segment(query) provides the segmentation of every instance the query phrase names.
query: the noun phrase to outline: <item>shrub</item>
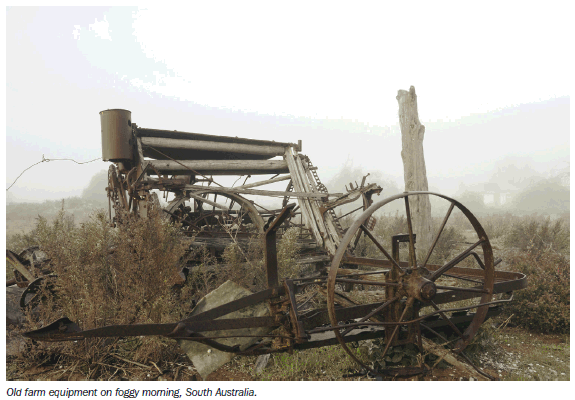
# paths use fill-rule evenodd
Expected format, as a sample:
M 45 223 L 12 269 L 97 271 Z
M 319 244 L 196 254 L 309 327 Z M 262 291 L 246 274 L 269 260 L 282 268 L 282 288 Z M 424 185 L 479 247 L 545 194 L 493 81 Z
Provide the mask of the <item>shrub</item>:
M 297 262 L 297 258 L 299 251 L 298 241 L 299 229 L 293 226 L 285 231 L 277 246 L 278 268 L 278 274 L 280 279 L 298 277 L 299 269 Z
M 534 183 L 515 196 L 513 200 L 513 206 L 515 211 L 531 212 L 538 211 L 552 213 L 562 213 L 569 210 L 570 202 L 570 191 L 568 187 L 563 186 L 557 182 L 552 180 L 544 179 Z
M 439 238 L 429 261 L 430 263 L 441 264 L 447 261 L 459 243 L 464 241 L 465 238 L 460 229 L 454 226 L 445 226 Z M 434 220 L 433 232 L 434 238 L 441 224 L 439 219 Z
M 40 217 L 35 230 L 35 236 L 41 248 L 51 259 L 53 271 L 57 275 L 51 292 L 45 292 L 46 301 L 27 313 L 28 320 L 27 329 L 36 329 L 65 315 L 85 330 L 108 325 L 123 324 L 177 322 L 187 311 L 184 306 L 185 302 L 171 290 L 181 279 L 178 273 L 186 248 L 181 239 L 179 227 L 170 224 L 161 219 L 157 211 L 151 209 L 147 219 L 124 215 L 117 229 L 111 228 L 104 212 L 95 213 L 88 222 L 76 227 L 66 216 L 63 210 L 52 223 Z M 113 354 L 123 357 L 127 354 L 136 362 L 158 361 L 164 356 L 177 351 L 176 342 L 154 337 L 114 339 L 99 338 L 73 342 L 48 343 L 44 342 L 32 344 L 26 356 L 31 361 L 48 354 L 57 354 L 81 360 L 80 368 L 90 369 L 114 361 Z
M 570 319 L 570 264 L 567 258 L 559 254 L 551 252 L 540 254 L 524 252 L 516 254 L 510 261 L 511 269 L 526 274 L 528 278 L 528 287 L 522 290 L 516 291 L 514 301 L 504 308 L 506 316 L 513 315 L 511 321 L 515 324 L 544 333 L 569 333 Z
M 520 218 L 514 223 L 505 239 L 505 245 L 509 248 L 516 248 L 522 251 L 526 251 L 536 255 L 548 252 L 555 252 L 568 255 L 570 246 L 570 229 L 568 224 L 562 219 L 557 219 L 553 222 L 550 217 L 537 217 L 537 215 L 533 215 Z

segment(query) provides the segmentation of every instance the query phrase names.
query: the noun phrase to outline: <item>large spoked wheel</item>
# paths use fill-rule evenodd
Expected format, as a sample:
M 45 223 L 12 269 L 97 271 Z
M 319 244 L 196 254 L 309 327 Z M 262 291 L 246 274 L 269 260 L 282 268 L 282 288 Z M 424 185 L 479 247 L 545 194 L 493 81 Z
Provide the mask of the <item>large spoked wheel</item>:
M 373 204 L 354 221 L 344 236 L 332 261 L 327 282 L 327 304 L 330 321 L 337 339 L 351 358 L 373 373 L 378 374 L 372 367 L 373 359 L 351 349 L 344 337 L 353 335 L 355 329 L 379 330 L 383 339 L 380 359 L 389 358 L 390 347 L 407 343 L 419 344 L 421 350 L 422 331 L 430 331 L 455 352 L 460 353 L 470 342 L 486 317 L 493 294 L 494 278 L 494 261 L 491 245 L 484 230 L 474 215 L 460 203 L 446 196 L 430 192 L 405 192 Z M 366 226 L 372 215 L 387 205 L 398 215 L 397 206 L 404 212 L 407 248 L 402 257 L 376 233 L 372 233 Z M 429 196 L 433 201 L 435 211 L 442 208 L 447 210 L 433 233 L 433 239 L 427 249 L 417 248 L 416 235 L 410 203 L 419 196 Z M 464 250 L 458 249 L 442 260 L 436 253 L 442 237 L 450 228 L 450 216 L 452 224 L 455 220 L 468 226 Z M 350 307 L 342 303 L 343 294 L 338 292 L 342 282 L 353 283 L 356 290 L 344 295 L 356 305 L 371 305 L 365 308 L 371 310 L 362 317 L 344 321 L 338 319 L 336 305 Z M 377 253 L 376 260 L 362 265 L 358 259 L 352 260 L 348 250 L 361 234 Z M 361 270 L 354 277 L 346 267 L 347 261 L 355 261 Z M 456 322 L 463 317 L 469 325 L 464 328 Z M 438 333 L 435 327 L 441 325 L 447 332 Z

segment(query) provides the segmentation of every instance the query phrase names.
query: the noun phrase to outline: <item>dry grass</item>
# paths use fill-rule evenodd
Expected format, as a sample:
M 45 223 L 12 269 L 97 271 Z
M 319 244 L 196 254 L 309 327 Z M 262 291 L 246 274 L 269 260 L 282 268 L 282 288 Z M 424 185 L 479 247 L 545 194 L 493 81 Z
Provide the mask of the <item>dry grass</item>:
M 90 220 L 80 226 L 75 226 L 62 212 L 50 223 L 41 217 L 34 232 L 37 242 L 52 260 L 52 268 L 57 277 L 54 281 L 52 290 L 44 289 L 45 300 L 34 309 L 27 312 L 26 330 L 36 329 L 63 316 L 67 316 L 84 330 L 109 325 L 122 324 L 176 322 L 187 312 L 182 293 L 173 291 L 174 285 L 182 283 L 178 273 L 185 250 L 178 227 L 165 223 L 155 211 L 147 220 L 123 216 L 125 223 L 114 229 L 110 227 L 103 212 L 94 214 Z M 76 365 L 75 373 L 82 373 L 90 379 L 107 378 L 115 369 L 109 365 L 117 364 L 118 358 L 145 365 L 176 356 L 179 350 L 173 341 L 157 337 L 140 337 L 127 340 L 102 338 L 73 342 L 48 343 L 44 342 L 28 342 L 27 351 L 21 355 L 19 362 L 32 367 L 39 364 L 69 362 Z

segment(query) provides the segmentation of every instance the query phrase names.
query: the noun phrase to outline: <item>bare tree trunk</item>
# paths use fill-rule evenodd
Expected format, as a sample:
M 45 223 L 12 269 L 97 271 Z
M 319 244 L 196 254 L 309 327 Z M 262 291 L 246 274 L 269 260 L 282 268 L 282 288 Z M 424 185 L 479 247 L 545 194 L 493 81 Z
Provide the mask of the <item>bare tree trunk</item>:
M 423 142 L 425 127 L 419 122 L 417 106 L 417 97 L 415 93 L 415 89 L 412 85 L 409 91 L 399 90 L 396 98 L 399 104 L 399 117 L 402 136 L 402 156 L 404 168 L 405 191 L 428 191 L 428 185 L 423 148 Z M 411 196 L 409 205 L 413 221 L 414 230 L 416 234 L 417 260 L 422 261 L 431 245 L 433 238 L 431 212 L 429 196 Z

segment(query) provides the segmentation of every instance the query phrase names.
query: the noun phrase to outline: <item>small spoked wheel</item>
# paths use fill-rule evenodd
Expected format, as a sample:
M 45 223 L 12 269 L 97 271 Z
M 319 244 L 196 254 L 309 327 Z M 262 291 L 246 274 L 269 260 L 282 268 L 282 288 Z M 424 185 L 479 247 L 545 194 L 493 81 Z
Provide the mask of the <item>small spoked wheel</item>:
M 494 278 L 494 261 L 491 245 L 484 230 L 474 215 L 459 202 L 446 196 L 430 192 L 405 192 L 373 204 L 354 220 L 344 236 L 332 261 L 327 282 L 327 304 L 330 321 L 337 339 L 346 352 L 365 369 L 375 374 L 382 374 L 373 365 L 385 365 L 386 376 L 395 366 L 390 360 L 392 347 L 410 343 L 421 347 L 425 336 L 439 338 L 443 345 L 457 353 L 461 352 L 470 342 L 485 319 L 493 296 Z M 431 240 L 427 244 L 423 237 L 424 228 L 414 225 L 414 211 L 418 200 L 425 197 L 432 202 L 434 211 L 442 211 L 433 224 Z M 366 353 L 349 347 L 354 335 L 361 330 L 367 331 L 380 338 L 378 351 Z M 378 210 L 378 226 L 368 228 L 368 220 Z M 341 316 L 353 312 L 349 307 L 363 310 L 361 316 L 356 312 L 352 321 Z M 344 294 L 339 289 L 342 282 L 353 284 L 353 290 Z M 358 246 L 353 257 L 348 250 L 361 239 L 364 246 Z M 454 241 L 455 226 L 465 234 Z M 403 232 L 390 232 L 389 226 L 399 227 Z M 358 270 L 348 269 L 351 264 L 358 266 Z M 399 242 L 406 242 L 402 250 Z M 383 362 L 377 363 L 372 355 Z M 363 248 L 363 255 L 358 249 Z

